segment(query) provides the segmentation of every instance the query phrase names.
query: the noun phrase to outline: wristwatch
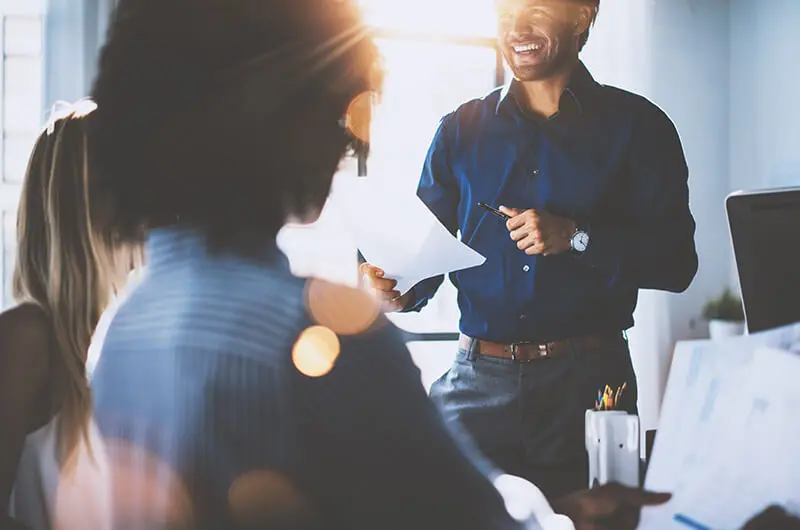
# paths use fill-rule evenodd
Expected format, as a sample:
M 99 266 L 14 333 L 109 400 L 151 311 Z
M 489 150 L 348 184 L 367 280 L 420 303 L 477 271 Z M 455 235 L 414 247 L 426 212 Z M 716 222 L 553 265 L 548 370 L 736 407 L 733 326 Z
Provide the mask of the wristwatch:
M 589 243 L 590 238 L 588 233 L 584 229 L 577 227 L 575 231 L 570 240 L 570 247 L 572 251 L 576 253 L 581 254 L 587 250 Z

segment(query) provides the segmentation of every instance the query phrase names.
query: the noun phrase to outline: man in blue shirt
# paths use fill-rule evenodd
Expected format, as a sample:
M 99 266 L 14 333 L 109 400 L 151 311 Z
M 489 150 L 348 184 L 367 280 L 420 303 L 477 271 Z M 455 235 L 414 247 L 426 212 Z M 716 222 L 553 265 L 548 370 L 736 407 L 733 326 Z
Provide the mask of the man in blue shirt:
M 551 498 L 585 487 L 588 483 L 584 436 L 584 411 L 595 407 L 599 389 L 625 387 L 614 408 L 636 412 L 637 388 L 624 331 L 632 326 L 638 289 L 685 291 L 696 273 L 695 224 L 689 208 L 686 164 L 676 128 L 661 110 L 643 97 L 597 83 L 578 57 L 598 12 L 600 0 L 498 0 L 500 44 L 515 77 L 509 85 L 465 104 L 443 118 L 429 150 L 417 193 L 448 229 L 487 258 L 484 266 L 451 274 L 461 311 L 459 354 L 451 370 L 434 384 L 431 393 L 447 417 L 472 434 L 480 448 L 502 469 L 533 481 Z M 407 293 L 399 293 L 378 268 L 364 264 L 361 269 L 391 310 L 420 311 L 433 296 L 444 277 L 426 279 Z M 498 206 L 502 216 L 480 205 Z

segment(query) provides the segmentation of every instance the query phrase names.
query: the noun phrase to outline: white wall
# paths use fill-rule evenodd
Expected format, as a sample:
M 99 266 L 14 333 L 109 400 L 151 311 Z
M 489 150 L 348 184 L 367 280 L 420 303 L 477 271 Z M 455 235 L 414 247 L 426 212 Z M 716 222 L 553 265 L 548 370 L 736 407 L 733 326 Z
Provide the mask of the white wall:
M 675 122 L 682 139 L 690 172 L 691 204 L 698 225 L 696 239 L 700 262 L 699 274 L 688 291 L 680 295 L 643 291 L 635 317 L 637 324 L 631 334 L 631 345 L 640 380 L 641 391 L 640 406 L 645 427 L 654 426 L 675 340 L 705 336 L 706 330 L 698 316 L 703 303 L 726 286 L 737 283 L 723 201 L 729 191 L 800 184 L 800 107 L 796 95 L 800 80 L 800 0 L 603 0 L 601 14 L 583 57 L 599 81 L 642 93 L 664 109 Z
M 731 118 L 730 141 L 730 190 L 750 188 L 800 185 L 800 105 L 797 98 L 800 74 L 800 0 L 771 0 L 767 1 L 731 0 L 730 25 L 730 61 L 731 83 L 730 114 Z
M 584 60 L 599 81 L 637 92 L 647 97 L 666 111 L 675 123 L 681 136 L 690 172 L 690 193 L 692 209 L 698 224 L 696 239 L 700 262 L 699 274 L 688 291 L 679 295 L 649 291 L 642 292 L 635 317 L 636 325 L 630 334 L 632 352 L 639 377 L 641 414 L 644 428 L 655 427 L 675 341 L 705 334 L 697 315 L 706 299 L 718 293 L 729 281 L 731 264 L 723 200 L 729 188 L 729 66 L 729 6 L 727 0 L 636 0 L 604 0 L 601 4 L 601 13 L 584 55 Z

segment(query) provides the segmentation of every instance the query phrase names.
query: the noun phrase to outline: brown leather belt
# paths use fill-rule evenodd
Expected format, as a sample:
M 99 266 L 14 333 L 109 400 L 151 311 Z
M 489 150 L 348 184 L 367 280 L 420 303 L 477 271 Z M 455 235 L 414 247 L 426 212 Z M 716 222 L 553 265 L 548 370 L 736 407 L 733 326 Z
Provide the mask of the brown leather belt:
M 508 359 L 523 363 L 527 363 L 537 360 L 562 356 L 568 353 L 572 345 L 582 349 L 597 349 L 620 340 L 623 335 L 618 332 L 613 334 L 588 336 L 572 339 L 561 340 L 543 343 L 521 342 L 507 344 L 475 339 L 462 334 L 459 340 L 459 347 L 468 351 L 472 348 L 474 342 L 478 343 L 475 349 L 476 353 L 485 356 Z

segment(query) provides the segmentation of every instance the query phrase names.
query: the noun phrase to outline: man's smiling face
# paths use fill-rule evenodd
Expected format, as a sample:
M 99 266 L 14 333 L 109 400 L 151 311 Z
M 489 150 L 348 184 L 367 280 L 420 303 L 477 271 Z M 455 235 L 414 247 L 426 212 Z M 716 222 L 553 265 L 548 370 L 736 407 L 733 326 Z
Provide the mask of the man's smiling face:
M 499 20 L 499 37 L 502 50 L 516 78 L 522 81 L 532 81 L 545 79 L 560 71 L 576 59 L 578 48 L 578 36 L 589 27 L 593 14 L 592 8 L 586 3 L 575 0 L 499 0 L 497 4 Z

